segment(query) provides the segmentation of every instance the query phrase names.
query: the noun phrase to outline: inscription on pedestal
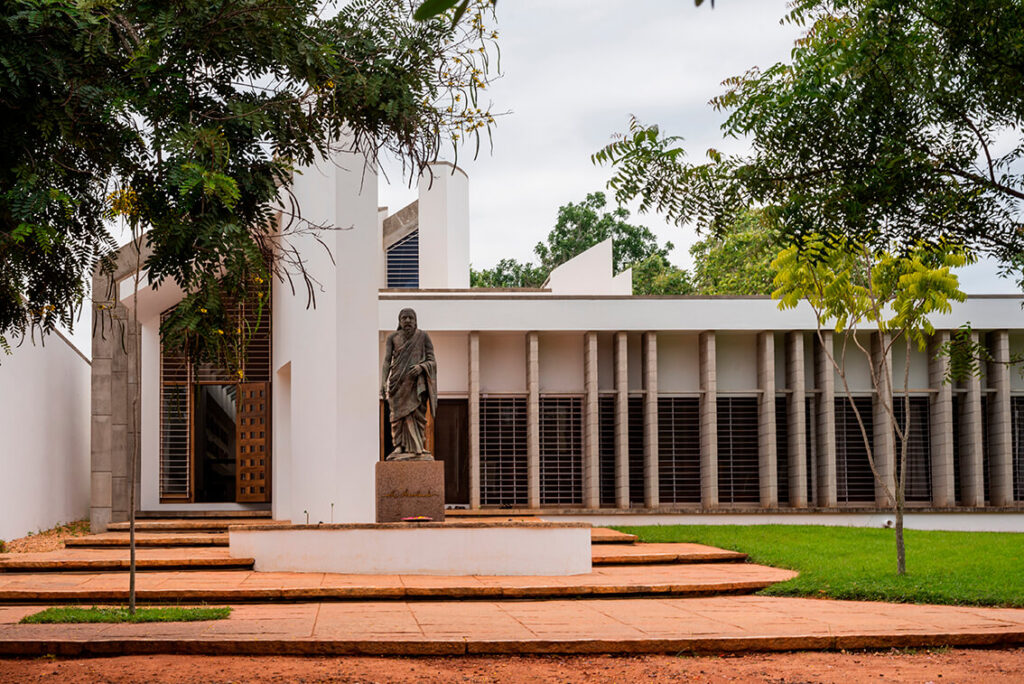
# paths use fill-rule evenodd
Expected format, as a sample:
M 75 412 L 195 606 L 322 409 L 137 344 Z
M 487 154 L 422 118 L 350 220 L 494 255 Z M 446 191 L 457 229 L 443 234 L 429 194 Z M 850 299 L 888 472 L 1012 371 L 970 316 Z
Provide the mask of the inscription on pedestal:
M 376 522 L 399 522 L 408 517 L 425 516 L 437 521 L 444 521 L 444 463 L 440 461 L 385 461 L 376 463 Z

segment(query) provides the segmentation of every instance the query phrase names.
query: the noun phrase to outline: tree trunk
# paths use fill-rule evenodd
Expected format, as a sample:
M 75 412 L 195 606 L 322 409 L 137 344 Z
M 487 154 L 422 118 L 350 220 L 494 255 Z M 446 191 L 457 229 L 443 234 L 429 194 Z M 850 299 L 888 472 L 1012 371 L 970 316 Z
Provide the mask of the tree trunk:
M 897 562 L 897 574 L 901 576 L 906 575 L 906 566 L 904 536 L 904 517 L 903 502 L 898 500 L 895 513 L 895 531 Z

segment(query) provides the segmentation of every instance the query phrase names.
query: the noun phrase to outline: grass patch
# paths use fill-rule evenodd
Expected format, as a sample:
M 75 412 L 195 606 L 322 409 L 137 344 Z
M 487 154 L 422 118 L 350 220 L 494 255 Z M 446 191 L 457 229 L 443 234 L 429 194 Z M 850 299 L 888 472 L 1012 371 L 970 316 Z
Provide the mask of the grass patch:
M 1024 533 L 960 532 L 905 530 L 907 573 L 903 578 L 896 575 L 895 539 L 893 530 L 865 528 L 785 525 L 732 526 L 728 525 L 681 526 L 616 527 L 621 531 L 636 534 L 642 542 L 694 542 L 747 553 L 753 562 L 799 571 L 799 577 L 761 590 L 761 595 L 819 597 L 824 598 L 957 605 L 1024 607 Z
M 20 622 L 27 624 L 111 623 L 183 622 L 226 619 L 231 613 L 231 607 L 159 607 L 137 608 L 135 615 L 130 615 L 127 607 L 109 607 L 103 608 L 94 606 L 90 608 L 70 606 L 48 608 L 40 612 L 24 617 Z

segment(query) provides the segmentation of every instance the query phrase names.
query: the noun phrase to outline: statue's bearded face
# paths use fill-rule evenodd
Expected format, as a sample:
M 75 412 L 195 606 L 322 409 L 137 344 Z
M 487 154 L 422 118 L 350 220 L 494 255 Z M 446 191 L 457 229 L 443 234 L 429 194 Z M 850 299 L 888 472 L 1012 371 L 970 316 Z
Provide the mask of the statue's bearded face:
M 416 330 L 416 318 L 414 313 L 407 311 L 403 311 L 399 317 L 399 326 L 407 335 Z

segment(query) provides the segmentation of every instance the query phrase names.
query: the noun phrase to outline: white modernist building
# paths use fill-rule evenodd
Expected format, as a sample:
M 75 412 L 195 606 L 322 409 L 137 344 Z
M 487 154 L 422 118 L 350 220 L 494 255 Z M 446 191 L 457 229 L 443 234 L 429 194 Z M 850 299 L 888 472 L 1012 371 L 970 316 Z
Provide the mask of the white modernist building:
M 822 350 L 810 309 L 781 310 L 767 297 L 632 297 L 630 273 L 612 274 L 611 243 L 598 245 L 555 270 L 544 288 L 535 290 L 469 289 L 468 179 L 461 170 L 441 163 L 420 181 L 418 201 L 393 214 L 378 208 L 375 176 L 365 173 L 362 159 L 347 155 L 305 170 L 293 188 L 306 220 L 338 227 L 321 235 L 330 253 L 311 238 L 295 237 L 318 283 L 315 308 L 279 282 L 274 285 L 270 323 L 252 346 L 244 384 L 209 367 L 195 368 L 160 348 L 159 320 L 181 297 L 169 288 L 141 290 L 137 300 L 142 345 L 140 509 L 148 511 L 271 509 L 275 519 L 297 523 L 374 521 L 374 466 L 387 447 L 384 412 L 378 398 L 383 341 L 404 307 L 414 307 L 437 352 L 439 401 L 434 423 L 434 454 L 445 462 L 448 504 L 469 509 L 531 510 L 561 516 L 640 515 L 658 521 L 696 516 L 709 520 L 883 522 L 886 503 L 871 474 L 853 413 Z M 938 331 L 928 352 L 912 351 L 910 380 L 912 422 L 908 466 L 908 501 L 925 516 L 919 526 L 957 527 L 965 516 L 994 515 L 992 529 L 1024 529 L 1024 378 L 1002 362 L 1024 349 L 1024 315 L 1021 297 L 974 297 L 933 321 Z M 126 515 L 129 444 L 127 347 L 96 337 L 93 354 L 91 513 L 94 530 Z M 945 361 L 933 353 L 955 328 L 968 321 L 996 359 L 982 376 L 954 386 L 944 383 Z M 896 467 L 894 441 L 869 380 L 867 360 L 847 353 L 851 389 L 870 430 L 881 472 Z M 116 294 L 118 310 L 135 303 L 129 278 Z M 896 345 L 892 366 L 902 368 L 902 346 Z

